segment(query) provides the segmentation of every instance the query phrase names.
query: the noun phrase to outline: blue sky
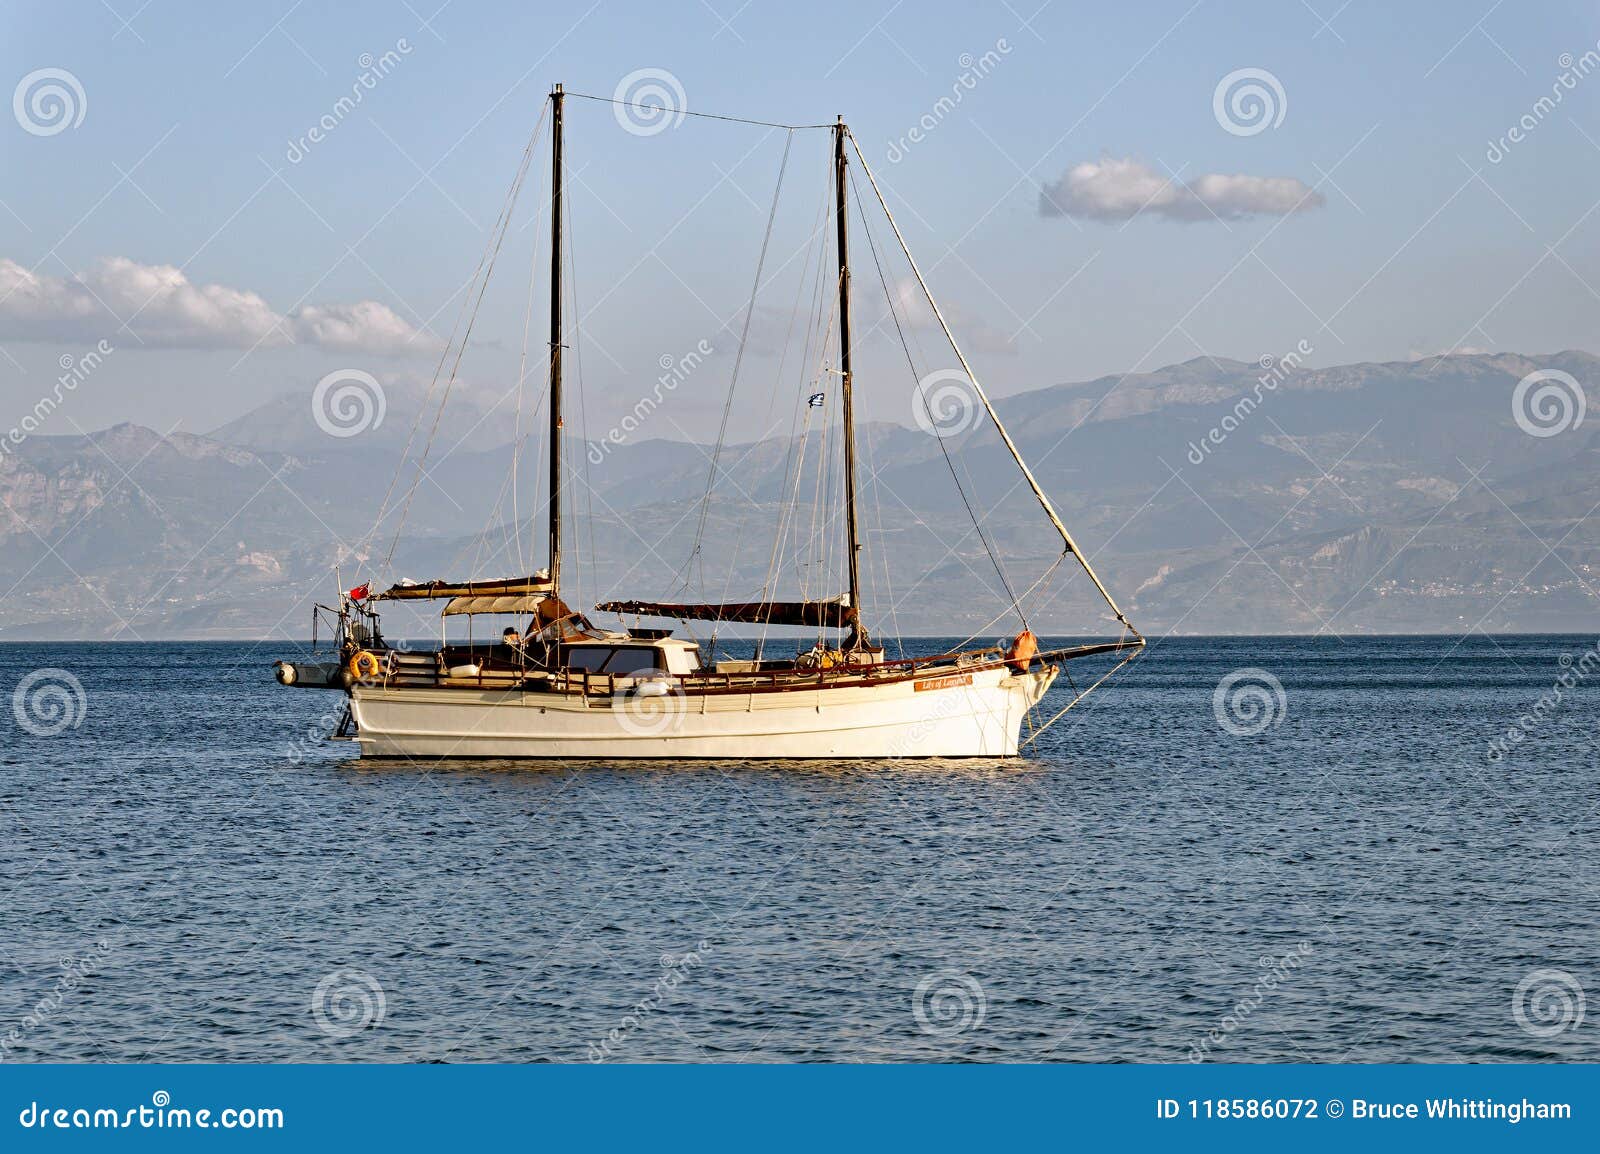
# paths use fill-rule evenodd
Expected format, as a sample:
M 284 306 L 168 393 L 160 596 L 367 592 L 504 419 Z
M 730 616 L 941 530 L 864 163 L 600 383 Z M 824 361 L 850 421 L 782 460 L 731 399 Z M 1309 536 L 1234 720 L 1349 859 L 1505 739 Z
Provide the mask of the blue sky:
M 1573 58 L 1597 47 L 1600 19 L 1592 4 L 1183 3 L 1138 5 L 1002 4 L 565 4 L 295 4 L 289 0 L 233 9 L 165 0 L 9 5 L 0 50 L 6 92 L 40 69 L 64 69 L 80 86 L 82 121 L 46 134 L 0 117 L 0 260 L 12 263 L 0 310 L 0 404 L 25 412 L 56 378 L 60 357 L 80 355 L 107 331 L 117 351 L 46 431 L 68 433 L 125 420 L 200 433 L 340 367 L 361 367 L 385 381 L 425 381 L 550 85 L 607 96 L 638 69 L 670 73 L 690 110 L 811 124 L 844 113 L 895 205 L 910 242 L 996 394 L 1213 355 L 1252 360 L 1310 342 L 1313 364 L 1402 359 L 1457 348 L 1535 352 L 1594 345 L 1600 282 L 1600 75 L 1579 77 L 1554 109 L 1533 113 Z M 690 118 L 651 137 L 625 133 L 609 105 L 570 101 L 571 196 L 586 392 L 601 426 L 632 404 L 662 356 L 684 354 L 709 334 L 724 355 L 751 281 L 786 134 Z M 491 393 L 515 370 L 534 236 L 525 212 L 515 225 L 479 328 L 487 344 L 462 379 Z M 814 220 L 826 178 L 826 134 L 796 134 L 772 250 L 787 256 Z M 1226 130 L 1213 109 L 1218 81 L 1241 68 L 1267 71 L 1281 90 L 1282 120 L 1250 135 Z M 293 147 L 386 51 L 396 63 L 296 161 Z M 710 435 L 701 418 L 717 409 L 726 375 L 684 405 L 660 435 Z M 875 390 L 862 384 L 866 415 L 909 423 L 904 381 Z M 1143 172 L 1160 190 L 1131 220 L 1115 206 L 1128 181 Z M 1536 122 L 1493 163 L 1485 151 L 1529 114 Z M 787 313 L 799 284 L 778 280 L 762 306 Z M 862 356 L 887 378 L 896 350 L 880 338 Z M 1287 215 L 1261 181 L 1311 194 Z M 173 289 L 167 266 L 196 295 L 142 302 Z M 260 315 L 285 318 L 264 341 Z M 968 74 L 958 106 L 939 110 Z M 1042 190 L 1066 208 L 1041 212 Z

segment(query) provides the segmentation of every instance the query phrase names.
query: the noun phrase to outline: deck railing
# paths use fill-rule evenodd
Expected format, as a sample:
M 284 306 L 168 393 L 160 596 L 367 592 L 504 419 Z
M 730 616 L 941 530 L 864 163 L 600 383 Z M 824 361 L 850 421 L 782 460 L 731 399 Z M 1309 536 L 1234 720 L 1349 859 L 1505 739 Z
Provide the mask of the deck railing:
M 781 689 L 830 688 L 913 679 L 934 667 L 970 672 L 1002 665 L 1012 660 L 1002 647 L 992 647 L 870 662 L 846 662 L 827 668 L 808 669 L 793 667 L 723 671 L 707 669 L 677 674 L 658 672 L 648 678 L 670 681 L 682 692 L 709 693 L 769 692 Z M 617 695 L 619 676 L 582 669 L 536 670 L 505 664 L 494 668 L 486 655 L 473 655 L 477 673 L 467 677 L 449 676 L 444 651 L 423 653 L 391 650 L 382 653 L 381 685 L 388 687 L 510 689 L 608 699 Z M 1039 652 L 1029 658 L 1030 667 L 1096 654 L 1142 647 L 1143 640 L 1121 640 Z

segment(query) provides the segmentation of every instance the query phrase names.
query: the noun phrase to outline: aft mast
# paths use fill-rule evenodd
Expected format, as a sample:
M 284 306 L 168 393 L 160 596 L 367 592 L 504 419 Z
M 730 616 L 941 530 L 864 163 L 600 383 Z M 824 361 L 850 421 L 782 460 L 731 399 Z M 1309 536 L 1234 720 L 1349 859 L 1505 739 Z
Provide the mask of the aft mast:
M 548 519 L 550 596 L 559 597 L 561 565 L 561 541 L 562 431 L 563 427 L 562 394 L 563 329 L 562 324 L 562 268 L 563 116 L 564 94 L 562 84 L 556 84 L 552 93 L 552 190 L 551 197 L 552 231 L 550 291 L 549 379 L 550 402 L 550 459 Z
M 835 208 L 838 275 L 838 307 L 840 323 L 840 363 L 847 540 L 849 608 L 856 614 L 857 626 L 850 636 L 854 645 L 865 640 L 865 631 L 859 626 L 860 602 L 857 489 L 853 411 L 853 384 L 851 364 L 850 277 L 848 260 L 846 127 L 841 115 L 834 126 L 835 146 Z

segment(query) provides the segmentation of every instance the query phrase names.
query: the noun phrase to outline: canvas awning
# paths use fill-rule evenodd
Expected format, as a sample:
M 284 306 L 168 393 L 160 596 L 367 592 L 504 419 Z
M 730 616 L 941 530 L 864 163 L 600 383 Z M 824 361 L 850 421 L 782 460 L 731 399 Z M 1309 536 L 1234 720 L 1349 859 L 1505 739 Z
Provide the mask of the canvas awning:
M 829 600 L 789 602 L 776 601 L 729 603 L 668 603 L 644 601 L 618 601 L 606 602 L 596 606 L 597 611 L 688 620 L 711 620 L 742 623 L 831 628 L 850 628 L 858 623 L 858 611 L 841 596 Z
M 442 611 L 442 616 L 490 614 L 530 615 L 536 612 L 545 599 L 542 595 L 513 594 L 497 596 L 458 596 L 451 599 Z
M 573 612 L 558 596 L 523 594 L 500 595 L 465 595 L 452 598 L 442 611 L 442 616 L 499 614 L 533 617 L 536 629 L 573 617 Z

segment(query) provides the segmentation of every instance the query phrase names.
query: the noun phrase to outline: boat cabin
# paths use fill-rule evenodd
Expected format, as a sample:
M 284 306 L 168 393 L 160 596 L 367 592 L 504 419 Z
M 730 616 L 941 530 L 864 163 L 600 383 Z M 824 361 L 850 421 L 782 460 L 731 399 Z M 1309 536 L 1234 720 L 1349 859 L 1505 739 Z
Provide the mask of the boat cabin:
M 615 677 L 636 677 L 653 672 L 681 675 L 701 672 L 702 664 L 698 646 L 691 642 L 663 636 L 640 637 L 632 634 L 608 636 L 563 646 L 560 663 L 565 669 Z

